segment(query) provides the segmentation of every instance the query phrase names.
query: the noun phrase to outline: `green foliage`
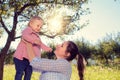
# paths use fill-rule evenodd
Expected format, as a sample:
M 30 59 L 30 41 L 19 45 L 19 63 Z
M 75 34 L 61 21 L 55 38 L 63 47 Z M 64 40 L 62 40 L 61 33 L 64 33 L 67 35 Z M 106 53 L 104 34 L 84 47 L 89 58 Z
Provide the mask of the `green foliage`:
M 99 52 L 97 52 L 99 56 L 100 54 L 101 59 L 106 60 L 106 64 L 109 64 L 109 60 L 112 61 L 114 61 L 115 58 L 120 58 L 120 54 L 119 56 L 120 52 L 120 41 L 119 43 L 120 37 L 119 36 L 120 35 L 119 31 L 116 35 L 118 36 L 115 36 L 115 34 L 111 34 L 106 36 L 103 41 L 99 42 L 98 46 L 100 47 L 96 50 Z
M 0 28 L 0 37 L 1 37 L 3 33 L 3 29 Z
M 80 53 L 84 55 L 82 56 L 86 57 L 84 58 L 87 59 L 91 57 L 91 52 L 92 54 L 91 50 L 90 46 L 91 48 L 90 44 L 83 39 L 81 41 L 79 40 L 75 41 L 75 42 L 77 45 Z
M 11 49 L 10 51 L 9 49 L 7 56 L 5 58 L 5 64 L 13 64 L 13 55 L 15 51 L 16 50 Z

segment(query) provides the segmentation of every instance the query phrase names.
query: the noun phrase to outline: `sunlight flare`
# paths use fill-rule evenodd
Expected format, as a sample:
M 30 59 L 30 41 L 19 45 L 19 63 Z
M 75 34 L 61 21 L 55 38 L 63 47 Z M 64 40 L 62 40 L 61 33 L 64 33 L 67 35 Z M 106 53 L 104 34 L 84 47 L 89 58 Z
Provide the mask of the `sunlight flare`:
M 68 24 L 69 24 L 70 20 L 70 17 L 68 17 L 68 13 L 72 12 L 68 9 L 69 8 L 63 7 L 59 8 L 56 8 L 49 10 L 49 12 L 50 13 L 46 12 L 47 13 L 46 15 L 46 19 L 45 23 L 46 21 L 47 30 L 48 30 L 50 34 L 55 35 L 57 35 L 64 34 Z

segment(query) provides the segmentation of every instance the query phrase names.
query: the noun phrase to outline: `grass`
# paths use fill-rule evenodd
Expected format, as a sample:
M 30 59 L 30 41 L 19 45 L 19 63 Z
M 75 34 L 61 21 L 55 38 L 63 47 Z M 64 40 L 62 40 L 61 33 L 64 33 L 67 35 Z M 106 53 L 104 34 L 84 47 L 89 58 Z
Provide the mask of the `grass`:
M 87 68 L 86 66 L 85 73 L 85 80 L 120 80 L 120 71 L 118 67 L 118 69 L 106 67 L 98 66 L 88 66 Z M 14 80 L 15 72 L 15 70 L 14 65 L 5 65 L 4 68 L 4 73 L 3 80 Z M 75 65 L 73 65 L 72 68 L 73 72 L 72 73 L 71 80 L 79 80 L 77 73 L 77 70 Z M 39 75 L 41 74 L 34 72 L 33 71 L 32 79 L 30 80 L 39 80 Z
M 120 74 L 120 70 L 114 69 L 107 67 L 95 66 L 91 66 L 93 67 L 87 67 L 87 70 L 85 74 L 87 74 L 85 76 L 85 80 L 119 80 L 120 79 L 120 75 L 118 74 Z

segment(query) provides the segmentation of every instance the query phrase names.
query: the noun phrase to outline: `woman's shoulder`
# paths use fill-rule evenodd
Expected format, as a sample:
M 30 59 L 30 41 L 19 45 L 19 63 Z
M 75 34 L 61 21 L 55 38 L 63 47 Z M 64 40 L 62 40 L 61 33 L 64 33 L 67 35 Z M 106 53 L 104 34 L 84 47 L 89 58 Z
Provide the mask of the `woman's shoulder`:
M 55 61 L 62 61 L 60 62 L 71 63 L 65 59 L 58 59 Z
M 63 65 L 70 68 L 71 66 L 70 62 L 65 59 L 58 59 L 56 60 L 59 64 L 60 62 L 62 66 Z

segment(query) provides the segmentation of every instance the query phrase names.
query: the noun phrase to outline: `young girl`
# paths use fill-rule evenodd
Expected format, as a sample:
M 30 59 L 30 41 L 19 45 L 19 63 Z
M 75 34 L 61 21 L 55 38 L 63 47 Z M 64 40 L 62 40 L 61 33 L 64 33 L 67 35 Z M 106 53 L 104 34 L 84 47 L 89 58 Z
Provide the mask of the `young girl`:
M 32 44 L 34 53 L 36 57 L 41 57 L 41 48 L 46 51 L 51 51 L 53 50 L 49 47 L 48 47 L 44 44 L 42 42 L 39 36 L 39 34 L 38 34 L 43 24 L 43 20 L 39 17 L 37 16 L 33 16 L 30 20 L 28 24 L 28 27 L 23 30 L 22 35 L 22 39 L 23 39 L 27 42 Z M 15 53 L 14 54 L 14 60 L 16 72 L 15 76 L 15 80 L 22 80 L 22 76 L 24 72 L 24 80 L 30 80 L 32 72 L 32 68 L 29 63 L 28 58 L 28 54 L 26 48 L 27 50 L 26 45 L 22 40 L 21 40 L 19 44 Z
M 32 49 L 33 49 L 31 45 L 31 44 L 26 42 L 28 54 L 30 63 L 32 67 L 38 70 L 38 72 L 42 71 L 41 72 L 40 80 L 70 80 L 72 71 L 72 66 L 71 68 L 70 61 L 71 61 L 76 58 L 77 55 L 77 60 L 78 60 L 77 62 L 78 74 L 80 78 L 79 80 L 84 80 L 84 70 L 85 66 L 84 61 L 84 57 L 79 53 L 77 45 L 74 42 L 70 41 L 65 41 L 65 42 L 57 46 L 56 47 L 55 51 L 54 52 L 57 58 L 56 60 L 47 59 L 39 58 L 35 57 L 34 53 Z

